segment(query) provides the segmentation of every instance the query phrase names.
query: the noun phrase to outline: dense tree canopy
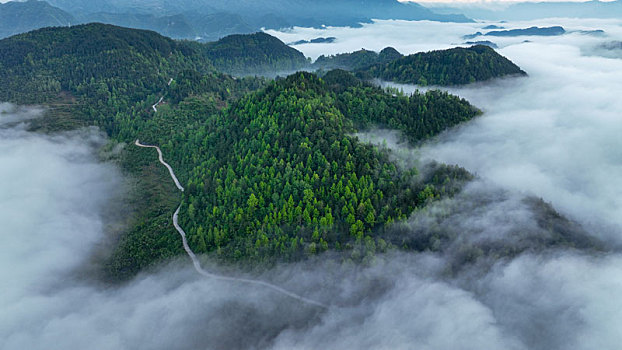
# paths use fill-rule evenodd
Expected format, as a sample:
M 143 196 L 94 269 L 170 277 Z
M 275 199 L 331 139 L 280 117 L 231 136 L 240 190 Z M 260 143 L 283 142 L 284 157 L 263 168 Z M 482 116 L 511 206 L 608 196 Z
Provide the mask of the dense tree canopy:
M 238 75 L 260 74 L 278 72 L 291 72 L 308 66 L 308 62 L 304 55 L 295 49 L 288 46 L 278 39 L 263 32 L 245 35 L 231 35 L 212 43 L 204 44 L 200 44 L 200 50 L 214 65 L 219 71 L 231 74 Z
M 378 64 L 362 71 L 363 75 L 399 83 L 423 85 L 461 85 L 509 75 L 525 75 L 526 73 L 508 59 L 502 56 L 489 46 L 481 45 L 476 45 L 469 48 L 457 48 L 418 53 L 398 59 L 386 64 Z
M 321 55 L 313 64 L 313 68 L 326 70 L 335 69 L 356 70 L 366 68 L 373 65 L 388 63 L 402 57 L 402 55 L 395 49 L 391 47 L 387 47 L 379 53 L 363 49 L 350 53 L 345 53 L 328 56 Z

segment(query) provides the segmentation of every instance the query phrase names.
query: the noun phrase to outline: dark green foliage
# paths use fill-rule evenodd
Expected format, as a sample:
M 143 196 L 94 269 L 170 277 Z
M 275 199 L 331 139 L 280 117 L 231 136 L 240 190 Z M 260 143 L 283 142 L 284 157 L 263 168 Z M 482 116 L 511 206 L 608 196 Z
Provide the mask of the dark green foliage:
M 138 179 L 136 186 L 131 189 L 133 202 L 129 206 L 133 211 L 133 219 L 129 226 L 128 230 L 121 238 L 107 264 L 106 268 L 108 277 L 114 280 L 122 280 L 133 276 L 141 270 L 157 262 L 182 254 L 183 250 L 171 221 L 171 212 L 179 205 L 179 196 L 178 191 L 171 182 L 161 180 L 168 178 L 168 171 L 157 163 L 153 162 L 154 154 L 157 158 L 155 150 L 145 152 L 135 147 L 128 147 L 122 154 L 121 165 Z
M 321 55 L 314 63 L 313 67 L 317 69 L 326 69 L 324 70 L 336 69 L 357 70 L 369 67 L 373 65 L 387 63 L 403 56 L 398 51 L 388 46 L 379 53 L 363 49 L 350 53 L 346 53 L 328 56 Z
M 351 73 L 341 69 L 335 69 L 326 73 L 322 78 L 324 81 L 332 90 L 340 93 L 343 92 L 349 88 L 362 87 L 363 83 Z
M 211 58 L 220 70 L 243 74 L 296 69 L 306 65 L 307 61 L 301 53 L 283 44 L 280 40 L 263 33 L 230 36 L 214 43 L 177 42 L 150 31 L 131 29 L 101 24 L 89 24 L 64 28 L 46 28 L 5 39 L 0 42 L 0 78 L 4 83 L 0 88 L 0 100 L 16 100 L 27 103 L 45 102 L 62 91 L 69 91 L 75 95 L 94 97 L 99 94 L 99 103 L 106 98 L 116 101 L 122 100 L 127 104 L 147 100 L 149 95 L 161 90 L 167 84 L 167 77 L 174 77 L 182 71 L 194 71 L 202 74 L 214 71 Z
M 196 96 L 210 97 L 222 107 L 225 101 L 233 98 L 237 99 L 249 91 L 260 89 L 265 84 L 265 80 L 253 78 L 232 78 L 231 76 L 219 73 L 214 73 L 205 75 L 193 70 L 184 70 L 173 79 L 170 86 L 167 90 L 168 101 L 171 103 L 177 103 L 189 97 Z
M 400 83 L 423 85 L 461 85 L 509 75 L 526 75 L 523 71 L 508 59 L 500 55 L 490 47 L 482 45 L 477 45 L 469 48 L 457 48 L 419 53 L 403 57 L 387 64 L 376 65 L 364 71 L 367 75 L 389 81 Z
M 64 28 L 46 28 L 0 40 L 0 78 L 3 83 L 0 87 L 0 100 L 15 100 L 28 103 L 40 103 L 55 97 L 63 90 L 85 99 L 93 100 L 96 104 L 89 107 L 102 109 L 107 107 L 110 113 L 115 113 L 125 109 L 130 103 L 147 100 L 149 95 L 166 85 L 166 78 L 183 69 L 193 69 L 201 71 L 208 71 L 212 68 L 195 50 L 150 31 L 135 30 L 100 24 L 90 24 Z M 116 105 L 109 105 L 113 101 Z
M 308 62 L 302 53 L 286 45 L 278 39 L 262 32 L 245 35 L 231 35 L 214 42 L 203 45 L 201 45 L 201 51 L 214 65 L 218 70 L 227 73 L 237 75 L 243 75 L 294 71 L 306 67 Z
M 441 195 L 455 193 L 447 184 L 417 180 L 415 170 L 407 171 L 398 169 L 385 154 L 351 136 L 357 126 L 394 125 L 407 133 L 413 142 L 437 134 L 444 129 L 477 115 L 477 111 L 466 102 L 441 93 L 400 97 L 387 94 L 378 88 L 364 85 L 349 73 L 336 71 L 326 75 L 334 81 L 330 85 L 310 73 L 299 73 L 272 83 L 265 89 L 242 98 L 220 113 L 198 119 L 202 112 L 184 106 L 189 101 L 182 101 L 179 109 L 163 109 L 144 128 L 145 141 L 160 144 L 186 186 L 180 219 L 188 234 L 191 247 L 198 252 L 215 252 L 227 260 L 250 259 L 256 260 L 291 259 L 333 248 L 345 247 L 351 243 L 374 245 L 381 240 L 384 225 L 407 216 L 414 209 Z M 161 129 L 171 130 L 172 125 L 185 125 L 183 129 L 173 130 L 171 135 L 162 135 Z M 438 116 L 425 112 L 417 119 L 418 107 L 436 111 Z M 455 180 L 463 181 L 471 176 L 466 173 L 455 176 Z M 334 89 L 335 85 L 350 85 L 345 89 Z M 342 76 L 347 82 L 340 84 L 338 76 Z M 458 117 L 451 115 L 457 111 L 464 114 Z
M 379 63 L 387 63 L 403 57 L 403 55 L 393 47 L 387 47 L 380 51 L 378 58 Z
M 356 122 L 359 127 L 366 128 L 374 125 L 402 131 L 412 144 L 416 143 L 438 134 L 450 127 L 469 120 L 482 113 L 472 106 L 465 100 L 439 90 L 431 90 L 424 93 L 415 93 L 410 96 L 404 96 L 398 95 L 392 98 L 388 98 L 385 92 L 378 88 L 367 84 L 362 84 L 357 88 L 352 87 L 354 83 L 350 78 L 344 78 L 345 84 L 350 84 L 343 94 L 339 95 L 336 102 L 338 107 L 346 117 Z M 341 90 L 341 86 L 337 85 L 336 89 Z

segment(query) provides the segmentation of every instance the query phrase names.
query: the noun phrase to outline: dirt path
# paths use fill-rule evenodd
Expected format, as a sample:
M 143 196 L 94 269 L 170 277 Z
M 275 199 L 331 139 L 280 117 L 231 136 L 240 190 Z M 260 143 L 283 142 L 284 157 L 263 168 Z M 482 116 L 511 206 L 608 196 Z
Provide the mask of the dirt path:
M 299 295 L 277 286 L 264 281 L 250 279 L 225 276 L 211 273 L 203 269 L 196 255 L 189 246 L 185 232 L 178 222 L 178 215 L 181 207 L 181 203 L 180 205 L 173 214 L 173 224 L 175 228 L 181 236 L 184 249 L 191 260 L 196 271 L 203 276 L 210 278 L 234 282 L 238 282 L 263 286 L 277 292 L 302 302 L 317 306 L 323 308 L 328 308 L 326 305 Z M 184 190 L 170 165 L 164 161 L 162 152 L 158 146 L 141 144 L 138 139 L 134 142 L 136 146 L 146 148 L 153 148 L 157 149 L 159 161 L 169 170 L 169 173 L 175 184 L 178 189 L 183 192 Z

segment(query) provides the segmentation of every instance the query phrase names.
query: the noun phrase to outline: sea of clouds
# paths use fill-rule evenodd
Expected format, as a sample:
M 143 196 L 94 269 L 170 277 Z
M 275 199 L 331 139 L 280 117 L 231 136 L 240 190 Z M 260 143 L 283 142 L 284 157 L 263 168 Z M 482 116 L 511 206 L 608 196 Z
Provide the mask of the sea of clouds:
M 484 115 L 414 150 L 401 146 L 410 161 L 421 157 L 463 166 L 478 175 L 478 179 L 455 198 L 442 201 L 410 218 L 403 229 L 416 231 L 430 224 L 457 233 L 443 252 L 381 254 L 372 266 L 341 265 L 323 257 L 298 264 L 280 265 L 257 276 L 330 306 L 326 309 L 308 305 L 257 286 L 205 279 L 197 275 L 184 257 L 118 286 L 102 285 L 89 276 L 93 255 L 108 238 L 109 210 L 125 190 L 123 177 L 114 165 L 100 162 L 95 153 L 106 140 L 94 129 L 45 136 L 28 131 L 23 122 L 44 112 L 0 104 L 0 282 L 0 349 L 321 349 L 617 349 L 622 341 L 622 255 L 616 250 L 621 240 L 622 212 L 621 122 L 622 60 L 588 54 L 602 42 L 622 39 L 619 21 L 549 20 L 572 29 L 604 29 L 609 36 L 599 37 L 575 34 L 551 38 L 514 38 L 500 40 L 501 53 L 520 65 L 530 75 L 452 90 L 484 110 Z M 449 47 L 485 24 L 444 24 L 428 22 L 384 21 L 358 28 L 297 29 L 278 34 L 285 42 L 330 35 L 339 38 L 335 44 L 309 44 L 298 47 L 309 56 L 393 46 L 403 53 Z M 540 247 L 535 239 L 516 255 L 485 256 L 485 261 L 448 269 L 466 236 L 470 244 L 498 242 L 511 247 L 526 242 L 517 232 L 540 232 L 537 219 L 524 198 L 533 195 L 541 197 L 584 230 L 580 233 L 605 243 L 597 249 L 573 249 L 566 246 Z M 381 135 L 388 147 L 398 148 L 390 133 Z M 205 259 L 206 269 L 216 270 L 220 267 Z M 443 216 L 450 207 L 457 216 Z

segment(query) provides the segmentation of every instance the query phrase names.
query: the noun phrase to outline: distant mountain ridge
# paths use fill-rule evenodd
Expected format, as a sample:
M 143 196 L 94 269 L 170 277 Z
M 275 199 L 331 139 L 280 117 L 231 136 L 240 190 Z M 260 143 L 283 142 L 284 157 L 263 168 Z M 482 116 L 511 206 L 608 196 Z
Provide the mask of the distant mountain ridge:
M 345 0 L 341 1 L 265 0 L 254 1 L 246 0 L 103 0 L 96 1 L 83 0 L 48 0 L 51 4 L 71 13 L 83 23 L 101 19 L 104 13 L 111 21 L 106 23 L 137 28 L 155 30 L 163 34 L 173 34 L 162 30 L 158 23 L 165 20 L 154 20 L 160 17 L 180 16 L 179 20 L 184 22 L 192 29 L 182 33 L 175 33 L 177 38 L 192 38 L 199 37 L 207 41 L 216 40 L 228 34 L 244 34 L 258 31 L 262 28 L 274 29 L 287 28 L 293 26 L 308 26 L 319 27 L 323 25 L 340 26 L 357 26 L 361 23 L 369 23 L 373 19 L 429 20 L 447 22 L 468 22 L 472 21 L 463 15 L 445 14 L 438 14 L 420 5 L 413 3 L 402 3 L 396 0 Z M 139 18 L 144 20 L 139 23 L 135 20 Z
M 77 24 L 77 20 L 70 14 L 43 1 L 30 0 L 23 2 L 8 2 L 4 4 L 0 3 L 0 38 L 17 34 L 44 27 L 59 26 L 68 26 L 73 24 Z
M 490 20 L 528 20 L 544 18 L 562 17 L 569 18 L 613 18 L 617 19 L 622 18 L 622 0 L 610 1 L 593 1 L 575 2 L 570 1 L 562 2 L 522 2 L 513 4 L 498 10 L 492 10 L 487 7 L 483 7 L 475 5 L 458 7 L 456 6 L 436 6 L 432 7 L 433 11 L 440 13 L 462 13 L 470 18 Z
M 100 12 L 81 17 L 83 20 L 80 22 L 94 22 L 103 23 L 139 29 L 152 30 L 169 37 L 176 38 L 185 38 L 192 39 L 197 35 L 195 30 L 183 15 L 159 16 L 151 14 L 129 14 L 131 13 L 122 14 L 106 12 Z
M 306 26 L 319 27 L 324 25 L 341 26 L 358 26 L 362 23 L 368 23 L 375 19 L 428 20 L 446 22 L 471 22 L 464 15 L 438 14 L 420 5 L 413 3 L 402 3 L 396 0 L 345 0 L 337 3 L 333 1 L 271 0 L 252 1 L 244 0 L 97 0 L 49 0 L 45 1 L 29 0 L 22 2 L 13 1 L 0 5 L 0 38 L 50 26 L 64 26 L 97 22 L 139 29 L 153 30 L 163 35 L 178 39 L 187 39 L 205 41 L 214 41 L 231 34 L 250 34 L 261 30 L 287 28 L 294 26 Z
M 491 31 L 485 34 L 486 36 L 510 37 L 515 36 L 556 36 L 565 34 L 566 32 L 564 28 L 560 26 L 546 27 L 537 27 L 533 26 L 533 27 L 522 29 L 500 30 Z
M 483 33 L 479 31 L 475 33 L 466 35 L 463 36 L 463 39 L 468 40 L 483 36 L 507 37 L 526 36 L 557 36 L 566 34 L 566 30 L 562 26 L 540 27 L 533 26 L 528 28 L 521 28 L 505 30 L 494 30 Z M 598 35 L 604 31 L 600 30 L 597 30 L 595 31 L 585 31 L 584 34 L 591 35 Z

